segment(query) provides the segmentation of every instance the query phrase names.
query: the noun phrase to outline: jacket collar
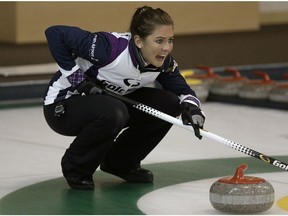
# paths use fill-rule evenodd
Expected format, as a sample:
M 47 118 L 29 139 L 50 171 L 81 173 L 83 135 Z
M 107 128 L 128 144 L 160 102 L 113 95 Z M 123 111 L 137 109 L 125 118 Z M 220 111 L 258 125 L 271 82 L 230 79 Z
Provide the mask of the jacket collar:
M 160 72 L 159 69 L 161 68 L 158 68 L 150 64 L 148 65 L 143 58 L 139 50 L 135 44 L 132 38 L 129 42 L 129 50 L 132 60 L 133 63 L 136 68 L 140 70 L 141 74 L 143 72 L 151 71 Z

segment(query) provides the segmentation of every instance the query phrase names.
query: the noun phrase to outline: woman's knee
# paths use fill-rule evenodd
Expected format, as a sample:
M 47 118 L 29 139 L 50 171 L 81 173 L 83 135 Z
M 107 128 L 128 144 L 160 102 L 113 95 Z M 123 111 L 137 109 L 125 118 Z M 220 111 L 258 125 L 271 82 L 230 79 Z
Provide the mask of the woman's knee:
M 120 101 L 116 99 L 115 100 L 108 108 L 106 105 L 107 109 L 108 110 L 106 110 L 108 114 L 106 116 L 106 123 L 110 125 L 109 127 L 111 132 L 113 132 L 117 133 L 124 128 L 128 121 L 129 117 L 129 114 L 126 105 Z
M 129 118 L 129 116 L 127 108 L 124 104 L 125 103 L 121 103 L 116 106 L 112 108 L 112 119 L 113 123 L 122 129 L 126 125 Z

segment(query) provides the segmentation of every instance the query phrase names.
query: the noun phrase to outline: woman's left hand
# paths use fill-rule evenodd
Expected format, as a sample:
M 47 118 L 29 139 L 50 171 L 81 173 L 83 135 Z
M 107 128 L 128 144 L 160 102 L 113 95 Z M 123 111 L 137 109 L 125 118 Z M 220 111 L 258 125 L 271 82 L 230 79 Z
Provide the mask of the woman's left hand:
M 182 102 L 181 105 L 181 116 L 183 124 L 187 125 L 191 125 L 193 128 L 195 133 L 196 134 L 194 135 L 200 139 L 203 137 L 200 134 L 200 127 L 202 130 L 204 125 L 205 119 L 205 115 L 203 111 L 198 107 L 195 105 L 191 103 L 186 102 Z

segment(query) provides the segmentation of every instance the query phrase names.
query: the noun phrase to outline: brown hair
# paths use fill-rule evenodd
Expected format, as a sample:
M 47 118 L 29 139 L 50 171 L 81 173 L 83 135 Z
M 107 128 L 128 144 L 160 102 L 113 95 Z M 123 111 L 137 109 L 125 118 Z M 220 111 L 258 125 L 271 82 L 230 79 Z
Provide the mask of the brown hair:
M 143 6 L 143 7 L 138 8 L 135 12 L 132 18 L 129 31 L 131 32 L 132 36 L 132 37 L 139 34 L 140 38 L 145 38 L 151 34 L 154 30 L 156 25 L 174 25 L 173 21 L 169 14 L 159 8 L 154 9 L 151 7 L 147 6 Z

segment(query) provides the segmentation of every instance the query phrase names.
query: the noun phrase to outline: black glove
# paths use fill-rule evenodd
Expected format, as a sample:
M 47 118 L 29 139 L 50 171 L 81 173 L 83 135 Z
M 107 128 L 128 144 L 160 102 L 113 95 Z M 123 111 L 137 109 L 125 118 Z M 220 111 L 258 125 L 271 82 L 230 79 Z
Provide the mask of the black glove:
M 205 116 L 201 109 L 195 105 L 192 104 L 187 102 L 182 102 L 181 105 L 181 116 L 183 124 L 188 125 L 192 125 L 193 128 L 195 133 L 195 136 L 199 138 L 200 139 L 202 139 L 202 137 L 200 134 L 199 128 L 203 129 L 204 124 L 205 120 Z
M 101 87 L 97 86 L 92 82 L 87 79 L 85 79 L 85 80 L 81 82 L 77 88 L 77 91 L 83 96 L 93 94 L 101 94 L 103 93 L 103 89 Z

